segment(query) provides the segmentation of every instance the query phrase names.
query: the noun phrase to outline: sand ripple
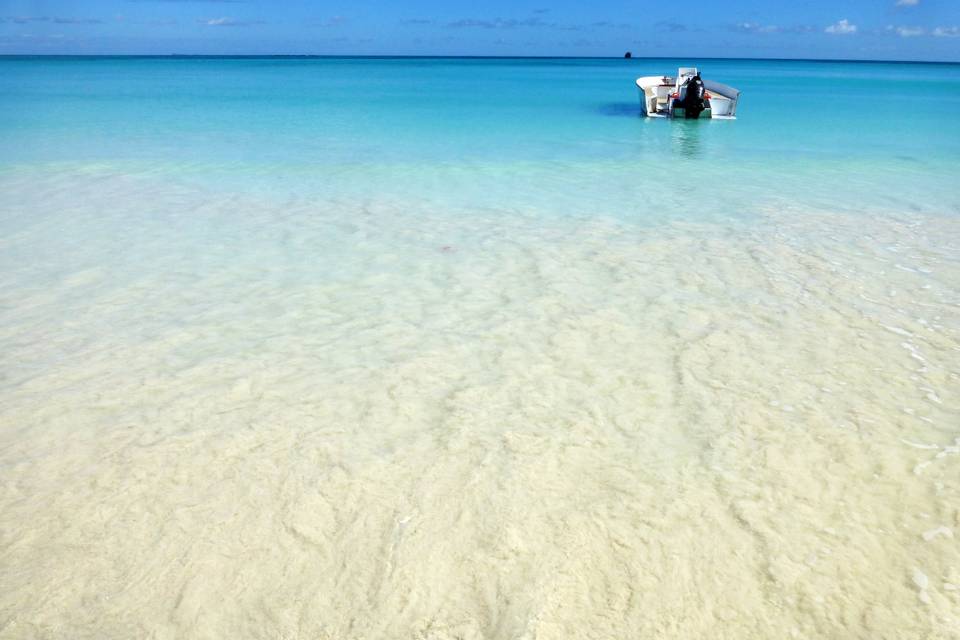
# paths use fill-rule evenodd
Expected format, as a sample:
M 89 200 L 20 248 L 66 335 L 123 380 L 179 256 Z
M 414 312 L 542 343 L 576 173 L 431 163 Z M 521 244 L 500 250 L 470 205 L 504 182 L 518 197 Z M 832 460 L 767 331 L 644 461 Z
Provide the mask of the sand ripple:
M 772 205 L 730 220 L 632 223 L 629 216 L 562 217 L 538 210 L 453 210 L 426 202 L 285 200 L 216 196 L 156 182 L 66 177 L 31 198 L 32 213 L 11 206 L 0 251 L 0 637 L 309 638 L 960 638 L 960 224 L 955 217 L 880 211 L 868 216 Z M 25 198 L 11 178 L 6 202 Z

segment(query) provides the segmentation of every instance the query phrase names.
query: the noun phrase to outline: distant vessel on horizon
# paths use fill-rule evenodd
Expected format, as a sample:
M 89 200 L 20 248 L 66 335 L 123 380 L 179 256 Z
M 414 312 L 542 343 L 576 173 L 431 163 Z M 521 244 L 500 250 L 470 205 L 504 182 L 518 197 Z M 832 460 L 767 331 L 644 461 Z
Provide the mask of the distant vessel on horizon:
M 640 92 L 640 98 L 643 114 L 648 117 L 667 117 L 689 119 L 709 118 L 718 119 L 735 119 L 740 91 L 732 87 L 713 81 L 702 79 L 699 70 L 695 67 L 680 67 L 676 77 L 664 76 L 645 76 L 637 79 L 636 84 Z

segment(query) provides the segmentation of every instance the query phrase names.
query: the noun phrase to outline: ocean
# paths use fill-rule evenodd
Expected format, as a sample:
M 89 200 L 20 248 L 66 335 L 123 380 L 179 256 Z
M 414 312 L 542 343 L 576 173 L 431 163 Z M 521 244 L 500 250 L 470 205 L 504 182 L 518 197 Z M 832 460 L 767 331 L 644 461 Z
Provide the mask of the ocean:
M 553 639 L 594 638 L 959 638 L 960 614 L 960 64 L 668 59 L 0 57 L 0 638 Z M 735 121 L 675 121 L 641 118 L 635 78 L 690 66 L 743 92 Z

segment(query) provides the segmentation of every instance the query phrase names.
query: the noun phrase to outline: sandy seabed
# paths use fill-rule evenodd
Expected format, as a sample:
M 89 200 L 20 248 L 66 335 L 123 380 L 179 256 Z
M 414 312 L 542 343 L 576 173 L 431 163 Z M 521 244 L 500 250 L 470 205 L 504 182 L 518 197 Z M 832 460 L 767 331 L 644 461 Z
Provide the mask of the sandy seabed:
M 737 219 L 640 223 L 610 216 L 550 218 L 538 211 L 453 211 L 424 202 L 351 202 L 217 197 L 115 178 L 79 187 L 66 178 L 25 199 L 26 186 L 7 180 L 0 267 L 0 638 L 555 639 L 594 638 L 960 638 L 960 219 L 926 212 L 855 214 L 769 206 Z

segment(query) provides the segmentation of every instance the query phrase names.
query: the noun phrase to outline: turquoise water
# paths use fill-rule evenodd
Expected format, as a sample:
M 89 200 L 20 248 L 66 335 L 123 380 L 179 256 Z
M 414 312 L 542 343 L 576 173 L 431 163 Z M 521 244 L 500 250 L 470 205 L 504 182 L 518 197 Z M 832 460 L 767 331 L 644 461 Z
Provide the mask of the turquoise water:
M 696 61 L 706 74 L 744 91 L 740 121 L 664 123 L 641 119 L 634 80 L 638 75 L 673 72 L 684 60 L 346 59 L 7 59 L 3 60 L 1 113 L 5 142 L 0 160 L 5 166 L 56 162 L 106 165 L 130 173 L 146 172 L 300 193 L 356 193 L 372 181 L 393 192 L 461 201 L 489 200 L 490 204 L 512 204 L 521 199 L 572 198 L 571 207 L 584 207 L 583 200 L 610 204 L 609 191 L 640 193 L 654 186 L 679 185 L 695 172 L 700 193 L 750 183 L 746 193 L 729 195 L 729 209 L 740 208 L 758 196 L 815 200 L 819 203 L 854 200 L 875 204 L 912 197 L 957 201 L 955 191 L 946 191 L 957 161 L 960 120 L 948 116 L 960 108 L 960 65 L 742 61 L 724 60 Z M 580 195 L 553 188 L 558 179 L 576 184 Z M 504 180 L 519 182 L 510 189 L 496 189 Z
M 960 65 L 732 60 L 220 58 L 0 58 L 0 637 L 557 639 L 586 638 L 953 638 L 960 632 L 960 148 Z M 736 122 L 642 119 L 634 78 L 689 66 L 743 91 Z

